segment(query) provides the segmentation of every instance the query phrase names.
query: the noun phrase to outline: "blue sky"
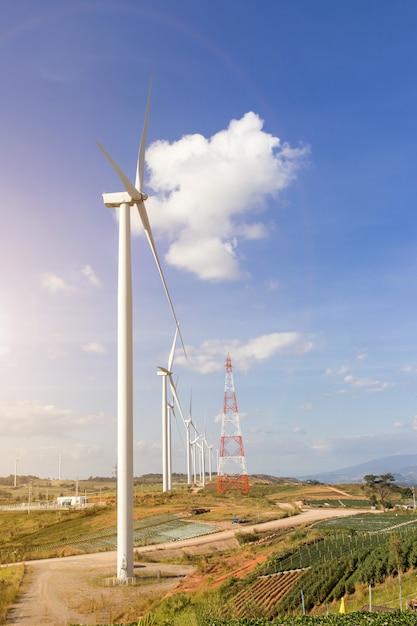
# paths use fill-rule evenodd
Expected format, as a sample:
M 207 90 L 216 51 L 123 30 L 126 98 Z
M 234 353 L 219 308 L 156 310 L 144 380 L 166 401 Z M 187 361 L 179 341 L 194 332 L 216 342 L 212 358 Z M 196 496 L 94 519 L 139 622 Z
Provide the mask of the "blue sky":
M 219 444 L 226 355 L 231 354 L 248 472 L 292 477 L 332 470 L 388 455 L 414 452 L 417 432 L 417 326 L 416 307 L 417 241 L 415 164 L 417 93 L 417 8 L 414 2 L 302 0 L 106 1 L 0 0 L 0 138 L 1 142 L 0 317 L 0 475 L 13 474 L 17 457 L 19 473 L 55 477 L 62 457 L 62 478 L 110 475 L 116 463 L 116 370 L 117 218 L 102 202 L 102 191 L 120 191 L 119 181 L 95 143 L 99 141 L 133 181 L 150 77 L 153 81 L 145 183 L 148 212 L 187 350 L 187 362 L 178 350 L 173 373 L 185 412 L 192 396 L 193 419 L 216 448 Z M 166 366 L 175 328 L 147 242 L 134 221 L 133 256 L 135 354 L 135 474 L 161 471 L 161 389 L 156 366 Z M 184 434 L 174 426 L 174 471 L 185 471 Z

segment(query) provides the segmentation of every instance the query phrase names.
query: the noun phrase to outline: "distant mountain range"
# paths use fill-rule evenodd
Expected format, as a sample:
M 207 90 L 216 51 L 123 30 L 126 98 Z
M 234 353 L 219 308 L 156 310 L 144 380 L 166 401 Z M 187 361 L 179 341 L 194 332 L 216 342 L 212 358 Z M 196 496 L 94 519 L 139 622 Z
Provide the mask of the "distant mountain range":
M 298 477 L 301 480 L 316 480 L 324 483 L 333 484 L 362 483 L 364 476 L 370 474 L 379 475 L 388 473 L 392 473 L 397 484 L 406 486 L 417 485 L 417 454 L 413 455 L 396 455 L 373 460 L 364 463 L 334 471 L 326 472 Z

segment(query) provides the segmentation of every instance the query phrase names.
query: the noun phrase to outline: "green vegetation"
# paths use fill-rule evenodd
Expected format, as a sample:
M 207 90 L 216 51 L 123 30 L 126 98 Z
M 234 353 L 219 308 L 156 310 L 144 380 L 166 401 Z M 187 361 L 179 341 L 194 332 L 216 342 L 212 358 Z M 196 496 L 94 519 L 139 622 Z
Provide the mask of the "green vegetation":
M 386 474 L 376 475 L 371 474 L 364 476 L 365 486 L 365 491 L 367 491 L 370 497 L 371 504 L 375 506 L 379 505 L 383 508 L 392 508 L 391 497 L 399 491 L 399 487 L 396 486 L 394 477 L 391 472 Z
M 306 541 L 301 545 L 271 558 L 259 569 L 259 575 L 269 575 L 298 568 L 303 570 L 303 574 L 279 602 L 269 611 L 269 615 L 290 614 L 299 611 L 302 593 L 305 610 L 309 612 L 315 608 L 337 601 L 347 594 L 353 594 L 359 585 L 373 586 L 384 583 L 389 576 L 401 578 L 404 573 L 417 568 L 417 520 L 414 515 L 406 514 L 399 515 L 385 514 L 376 516 L 358 516 L 338 521 L 337 532 L 329 531 L 330 522 L 324 522 L 316 526 L 316 531 L 326 530 L 327 534 Z M 379 530 L 357 532 L 352 526 L 370 525 L 370 517 L 379 522 Z
M 281 617 L 270 620 L 266 618 L 253 618 L 225 619 L 209 618 L 200 620 L 196 614 L 190 611 L 186 612 L 182 611 L 182 618 L 173 618 L 167 617 L 164 622 L 155 621 L 154 617 L 150 615 L 124 626 L 157 626 L 162 623 L 168 626 L 417 626 L 417 615 L 410 612 L 393 611 L 389 613 L 385 612 L 357 612 L 343 615 L 311 616 L 306 615 L 287 617 Z M 117 623 L 112 626 L 121 626 Z M 74 624 L 71 626 L 81 626 Z
M 17 565 L 4 568 L 0 568 L 0 624 L 4 624 L 8 608 L 16 599 L 25 571 L 24 565 Z
M 96 478 L 78 482 L 41 480 L 34 477 L 18 477 L 18 486 L 14 489 L 12 477 L 0 479 L 0 494 L 3 500 L 3 506 L 18 505 L 8 510 L 0 511 L 0 563 L 10 563 L 37 558 L 64 556 L 84 552 L 115 549 L 116 525 L 115 482 L 111 479 L 100 481 Z M 268 484 L 263 480 L 259 485 L 255 483 L 248 496 L 235 491 L 224 494 L 217 494 L 215 481 L 199 492 L 193 494 L 184 483 L 172 492 L 162 493 L 159 483 L 152 485 L 151 480 L 158 480 L 158 476 L 150 475 L 135 481 L 135 545 L 145 545 L 158 541 L 158 536 L 153 538 L 142 527 L 142 521 L 151 517 L 167 515 L 172 520 L 186 516 L 191 510 L 203 506 L 210 511 L 198 516 L 198 522 L 210 523 L 221 522 L 231 522 L 232 517 L 237 516 L 253 522 L 259 522 L 286 516 L 291 513 L 271 504 L 269 497 L 277 491 L 277 483 Z M 51 502 L 61 495 L 72 495 L 78 493 L 86 494 L 93 506 L 82 508 L 34 508 L 34 503 Z M 27 500 L 29 489 L 32 495 L 32 508 L 28 507 Z M 169 537 L 164 536 L 159 541 L 169 541 Z M 298 512 L 298 507 L 294 505 L 293 514 Z M 144 525 L 156 525 L 154 520 Z M 179 475 L 176 480 L 185 479 Z M 25 483 L 22 478 L 30 480 Z
M 269 625 L 282 626 L 389 626 L 415 626 L 417 623 L 417 615 L 397 611 L 392 613 L 354 613 L 346 615 L 316 616 L 303 616 L 287 618 L 278 618 L 271 621 L 263 618 L 242 618 L 238 620 L 220 621 L 222 620 L 209 620 L 203 623 L 202 626 L 265 626 Z
M 151 614 L 155 626 L 166 624 L 181 626 L 185 624 L 304 624 L 382 624 L 386 626 L 405 623 L 417 624 L 417 616 L 413 613 L 382 613 L 387 621 L 379 622 L 379 614 L 358 613 L 359 609 L 369 602 L 369 584 L 373 590 L 374 606 L 383 605 L 390 609 L 406 608 L 406 599 L 417 596 L 414 572 L 417 568 L 417 518 L 411 513 L 391 513 L 376 515 L 359 515 L 357 523 L 358 527 L 372 527 L 371 519 L 378 519 L 377 531 L 356 531 L 351 529 L 356 517 L 339 519 L 336 532 L 323 521 L 314 528 L 301 527 L 269 537 L 264 533 L 256 533 L 250 542 L 243 545 L 258 554 L 262 549 L 263 541 L 269 538 L 265 551 L 275 550 L 275 554 L 245 578 L 236 578 L 232 573 L 219 588 L 213 589 L 208 586 L 200 592 L 162 602 Z M 346 598 L 350 613 L 355 611 L 356 622 L 347 617 L 337 615 L 342 597 Z M 330 617 L 302 617 L 303 606 L 307 613 L 331 613 Z M 212 571 L 213 563 L 219 559 L 205 556 L 207 574 Z
M 359 610 L 368 600 L 366 594 L 370 584 L 375 589 L 376 603 L 398 608 L 398 589 L 401 582 L 405 608 L 406 598 L 417 596 L 413 573 L 417 568 L 417 518 L 413 512 L 397 510 L 387 513 L 363 514 L 280 531 L 260 532 L 259 528 L 249 533 L 236 532 L 240 547 L 233 553 L 196 555 L 184 554 L 184 560 L 195 563 L 197 570 L 204 578 L 201 588 L 193 593 L 179 593 L 143 606 L 146 616 L 134 623 L 143 626 L 181 626 L 229 624 L 358 624 L 379 624 L 377 614 L 355 613 L 357 622 L 348 621 L 353 612 L 346 616 L 337 615 L 341 597 L 346 596 L 350 611 Z M 239 517 L 254 523 L 298 514 L 302 505 L 369 508 L 362 485 L 337 485 L 305 484 L 289 480 L 271 480 L 263 476 L 253 480 L 249 494 L 233 491 L 218 495 L 214 481 L 194 494 L 183 481 L 183 476 L 177 476 L 178 486 L 171 492 L 162 494 L 158 476 L 150 475 L 135 481 L 135 545 L 146 545 L 157 540 L 162 530 L 169 534 L 161 540 L 170 542 L 169 533 L 177 536 L 185 519 L 194 508 L 206 511 L 192 520 L 196 529 L 200 523 L 232 528 L 232 518 Z M 95 506 L 80 509 L 28 510 L 25 506 L 0 513 L 0 560 L 4 563 L 25 559 L 113 549 L 116 527 L 115 480 L 92 479 L 77 483 L 61 481 L 42 481 L 31 476 L 31 491 L 36 501 L 51 501 L 59 495 L 86 493 Z M 0 482 L 0 497 L 6 502 L 24 502 L 23 496 L 29 492 L 28 484 L 20 483 L 18 487 Z M 400 503 L 410 494 L 394 489 L 387 477 L 388 492 L 377 492 L 377 501 L 384 505 Z M 408 623 L 417 624 L 417 615 L 402 612 L 396 621 L 389 622 L 393 614 L 385 613 L 386 625 Z M 249 562 L 264 561 L 247 575 L 234 575 L 243 560 Z M 329 621 L 305 621 L 314 617 L 301 616 L 303 608 L 307 613 L 316 613 L 315 620 L 324 620 L 323 613 L 330 609 Z M 410 615 L 415 621 L 403 622 L 403 615 Z M 390 596 L 382 594 L 381 589 L 389 590 Z M 213 585 L 220 577 L 223 584 Z
M 369 508 L 370 503 L 370 499 L 347 499 L 342 497 L 339 499 L 328 498 L 324 499 L 309 499 L 304 501 L 304 504 L 309 506 L 318 507 L 343 508 L 355 508 L 364 509 Z

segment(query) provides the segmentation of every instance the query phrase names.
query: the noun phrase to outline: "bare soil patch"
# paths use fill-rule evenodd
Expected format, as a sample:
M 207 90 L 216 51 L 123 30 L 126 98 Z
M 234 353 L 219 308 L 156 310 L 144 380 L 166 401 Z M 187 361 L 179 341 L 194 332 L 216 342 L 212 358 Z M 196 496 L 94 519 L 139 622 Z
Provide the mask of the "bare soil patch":
M 66 626 L 71 623 L 82 624 L 107 624 L 124 617 L 130 620 L 129 613 L 133 611 L 132 619 L 138 616 L 137 610 L 146 605 L 147 599 L 162 597 L 186 575 L 194 570 L 194 566 L 180 566 L 156 563 L 147 563 L 135 568 L 138 584 L 134 586 L 118 585 L 112 586 L 112 578 L 116 568 L 116 553 L 112 552 L 33 562 L 27 564 L 30 579 L 22 595 L 8 613 L 6 623 L 36 626 L 46 624 L 57 626 Z

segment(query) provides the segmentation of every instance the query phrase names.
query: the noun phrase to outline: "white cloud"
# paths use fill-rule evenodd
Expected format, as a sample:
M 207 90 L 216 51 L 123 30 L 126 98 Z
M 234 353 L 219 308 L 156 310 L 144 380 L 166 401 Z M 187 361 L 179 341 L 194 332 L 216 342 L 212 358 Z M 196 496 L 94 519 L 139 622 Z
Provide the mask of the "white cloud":
M 40 277 L 42 289 L 52 294 L 58 293 L 62 293 L 69 294 L 73 292 L 74 288 L 66 283 L 64 280 L 55 274 L 49 273 L 42 273 Z
M 101 283 L 93 269 L 91 265 L 87 264 L 82 268 L 81 272 L 89 281 L 92 285 L 96 286 L 100 286 L 102 284 Z
M 296 434 L 304 434 L 305 432 L 302 428 L 297 426 L 292 429 L 292 432 Z
M 151 145 L 147 152 L 147 163 L 150 175 L 149 185 L 154 190 L 147 203 L 152 226 L 166 237 L 169 243 L 166 259 L 168 263 L 196 274 L 200 279 L 209 281 L 236 280 L 246 276 L 240 265 L 239 245 L 242 241 L 267 237 L 267 227 L 258 218 L 268 198 L 273 198 L 291 183 L 308 152 L 307 147 L 293 148 L 263 130 L 263 121 L 254 112 L 248 112 L 240 119 L 231 121 L 227 129 L 220 131 L 209 138 L 197 134 L 185 136 L 171 144 L 166 141 L 158 141 Z M 136 216 L 132 227 L 143 232 Z
M 277 280 L 272 278 L 269 278 L 267 281 L 267 287 L 268 291 L 274 291 L 278 289 L 279 289 L 279 284 Z
M 234 369 L 239 370 L 249 370 L 255 363 L 269 359 L 278 354 L 297 356 L 301 356 L 312 350 L 314 346 L 312 341 L 306 340 L 299 332 L 283 332 L 264 335 L 251 339 L 246 343 L 236 340 L 207 340 L 198 347 L 186 346 L 187 359 L 182 355 L 177 358 L 177 363 L 204 374 L 223 370 L 225 357 L 230 353 Z
M 392 383 L 386 382 L 382 383 L 381 383 L 370 389 L 369 390 L 370 393 L 385 391 L 388 388 L 392 386 Z
M 142 454 L 140 455 L 149 456 L 154 456 L 156 451 L 161 450 L 161 443 L 157 442 L 152 442 L 150 443 L 143 440 L 137 440 L 134 445 L 136 450 Z
M 82 348 L 85 352 L 92 353 L 99 355 L 103 355 L 107 352 L 105 347 L 100 343 L 96 342 L 91 342 L 83 345 Z
M 185 231 L 180 236 L 170 247 L 166 255 L 166 259 L 168 263 L 185 270 L 190 270 L 197 274 L 200 279 L 210 281 L 215 281 L 228 279 L 231 280 L 242 278 L 244 275 L 240 268 L 235 252 L 234 242 L 222 240 L 220 237 L 207 237 L 209 236 L 196 237 L 195 234 Z
M 313 444 L 310 446 L 311 450 L 320 452 L 324 452 L 330 449 L 331 447 L 330 443 L 326 442 L 320 442 Z
M 308 402 L 306 403 L 300 407 L 303 410 L 307 411 L 311 411 L 313 408 L 313 407 L 312 403 Z
M 0 402 L 0 427 L 3 436 L 12 436 L 16 435 L 26 437 L 36 436 L 65 437 L 73 430 L 85 429 L 103 424 L 106 419 L 103 413 L 94 414 L 76 413 L 70 409 L 65 409 L 52 405 L 47 405 L 29 401 L 21 401 L 14 403 Z
M 61 345 L 57 344 L 50 347 L 47 352 L 48 358 L 52 361 L 60 359 L 68 356 L 68 353 L 63 349 Z
M 83 459 L 91 459 L 91 457 L 96 456 L 102 452 L 102 447 L 96 444 L 86 443 L 76 443 L 72 448 L 67 455 L 68 456 L 73 459 L 79 461 Z
M 383 391 L 392 385 L 387 382 L 381 383 L 380 381 L 368 378 L 357 378 L 351 375 L 344 376 L 344 381 L 348 383 L 351 387 L 356 388 L 363 388 L 370 392 L 376 392 Z
M 215 423 L 219 423 L 222 422 L 223 414 L 224 413 L 219 413 L 215 415 L 214 420 Z
M 361 352 L 363 353 L 358 354 L 356 358 L 359 360 L 364 360 L 368 358 L 368 354 L 365 352 Z

